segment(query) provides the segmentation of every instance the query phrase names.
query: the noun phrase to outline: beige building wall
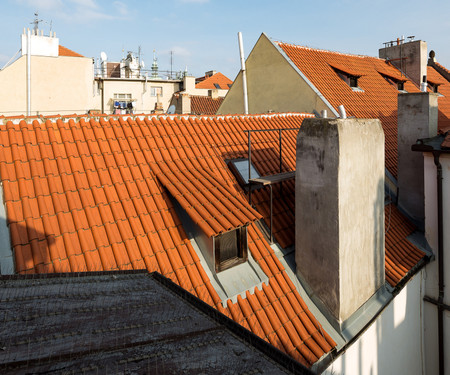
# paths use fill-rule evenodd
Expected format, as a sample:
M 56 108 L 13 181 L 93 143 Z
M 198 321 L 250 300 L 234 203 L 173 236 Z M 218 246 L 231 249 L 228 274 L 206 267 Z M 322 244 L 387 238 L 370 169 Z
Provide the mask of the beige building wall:
M 311 112 L 315 110 L 320 113 L 324 109 L 328 110 L 328 115 L 333 116 L 332 110 L 320 97 L 317 92 L 302 76 L 265 34 L 262 34 L 246 61 L 249 113 L 286 112 Z M 217 114 L 229 114 L 244 113 L 243 89 L 242 84 L 242 72 L 240 72 L 219 109 Z
M 42 114 L 60 114 L 85 113 L 93 107 L 93 65 L 92 58 L 60 56 L 56 57 L 38 56 L 32 55 L 31 60 L 31 115 Z M 7 116 L 27 114 L 27 56 L 24 55 L 0 72 L 0 114 Z
M 96 78 L 96 92 L 94 106 L 105 113 L 113 113 L 114 107 L 114 101 L 128 100 L 129 97 L 135 104 L 134 113 L 148 113 L 155 109 L 155 105 L 157 101 L 157 94 L 162 91 L 162 95 L 158 98 L 162 104 L 164 111 L 167 111 L 172 97 L 175 92 L 180 90 L 181 81 L 175 80 L 171 81 L 165 80 L 146 80 L 142 78 L 136 79 L 112 78 L 102 79 L 104 78 Z M 124 99 L 117 99 L 117 94 L 125 94 Z M 103 86 L 103 108 L 102 105 L 102 84 Z

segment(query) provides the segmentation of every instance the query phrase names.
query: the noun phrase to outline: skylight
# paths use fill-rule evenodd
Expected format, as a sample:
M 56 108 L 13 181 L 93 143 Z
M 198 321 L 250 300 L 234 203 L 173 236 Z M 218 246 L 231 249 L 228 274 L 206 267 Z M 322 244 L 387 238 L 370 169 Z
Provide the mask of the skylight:
M 217 89 L 221 89 L 220 85 L 218 83 L 214 83 L 215 88 Z
M 249 163 L 248 159 L 241 158 L 239 159 L 231 160 L 228 165 L 230 169 L 238 180 L 239 183 L 243 186 L 249 184 Z M 250 164 L 250 170 L 251 178 L 260 178 L 260 175 L 253 165 L 254 164 Z

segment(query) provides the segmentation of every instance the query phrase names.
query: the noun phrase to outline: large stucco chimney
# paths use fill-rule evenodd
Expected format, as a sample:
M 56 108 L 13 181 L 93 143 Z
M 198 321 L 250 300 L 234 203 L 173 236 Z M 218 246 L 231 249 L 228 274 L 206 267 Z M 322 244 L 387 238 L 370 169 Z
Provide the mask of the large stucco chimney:
M 384 134 L 379 120 L 345 119 L 305 119 L 299 132 L 297 140 L 296 199 L 296 232 L 295 255 L 298 276 L 305 288 L 327 316 L 331 316 L 338 324 L 342 324 L 360 307 L 384 285 L 385 278 L 384 253 Z
M 419 93 L 403 93 L 398 95 L 398 203 L 401 208 L 406 211 L 419 227 L 423 227 L 424 217 L 424 170 L 423 157 L 419 153 L 411 151 L 411 146 L 419 139 L 433 137 L 437 135 L 438 122 L 438 94 L 434 93 L 429 93 L 421 92 Z
M 423 81 L 424 75 L 426 78 L 427 72 L 427 42 L 419 40 L 404 43 L 403 40 L 398 40 L 398 43 L 388 42 L 384 48 L 379 49 L 379 58 L 386 59 L 399 69 L 401 70 L 419 86 Z

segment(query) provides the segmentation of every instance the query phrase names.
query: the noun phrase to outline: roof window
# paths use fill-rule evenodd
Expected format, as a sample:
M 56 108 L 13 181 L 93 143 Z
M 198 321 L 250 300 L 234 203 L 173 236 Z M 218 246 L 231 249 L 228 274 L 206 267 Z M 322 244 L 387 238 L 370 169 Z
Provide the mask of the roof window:
M 219 235 L 214 237 L 215 272 L 219 272 L 246 261 L 247 259 L 247 227 L 245 226 Z
M 384 74 L 379 72 L 384 79 L 398 90 L 398 91 L 406 93 L 407 92 L 404 87 L 405 80 L 398 79 L 394 77 Z
M 354 91 L 361 92 L 365 91 L 361 89 L 358 84 L 359 82 L 360 75 L 356 75 L 348 73 L 334 67 L 332 67 L 333 69 L 340 78 Z
M 430 82 L 428 80 L 428 86 L 432 92 L 436 93 L 440 93 L 438 91 L 439 84 Z
M 215 88 L 217 89 L 221 89 L 220 85 L 218 83 L 214 83 Z
M 236 178 L 241 186 L 244 187 L 249 184 L 249 178 L 260 178 L 261 176 L 253 165 L 254 164 L 250 164 L 250 171 L 249 168 L 249 160 L 246 158 L 240 158 L 238 159 L 231 160 L 228 162 L 228 166 L 233 174 Z

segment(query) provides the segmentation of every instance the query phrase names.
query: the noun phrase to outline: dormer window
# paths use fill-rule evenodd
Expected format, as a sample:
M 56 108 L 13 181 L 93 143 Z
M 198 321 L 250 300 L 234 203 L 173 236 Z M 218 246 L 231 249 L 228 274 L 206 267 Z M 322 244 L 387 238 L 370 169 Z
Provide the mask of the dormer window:
M 401 79 L 379 72 L 382 77 L 389 83 L 393 86 L 399 91 L 402 92 L 406 92 L 404 87 L 405 81 L 405 79 Z
M 340 67 L 331 66 L 338 76 L 354 91 L 356 91 L 363 92 L 363 91 L 359 86 L 359 78 L 362 76 L 359 74 L 355 74 L 355 72 L 350 72 L 349 69 L 342 70 Z
M 431 83 L 433 82 L 428 82 L 428 86 L 432 92 L 437 93 L 438 93 L 438 88 L 439 84 Z
M 245 226 L 219 235 L 214 237 L 215 272 L 219 272 L 246 261 L 247 259 L 247 227 Z

